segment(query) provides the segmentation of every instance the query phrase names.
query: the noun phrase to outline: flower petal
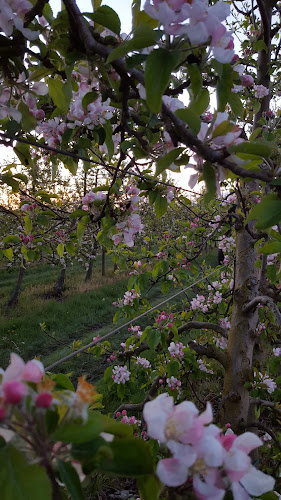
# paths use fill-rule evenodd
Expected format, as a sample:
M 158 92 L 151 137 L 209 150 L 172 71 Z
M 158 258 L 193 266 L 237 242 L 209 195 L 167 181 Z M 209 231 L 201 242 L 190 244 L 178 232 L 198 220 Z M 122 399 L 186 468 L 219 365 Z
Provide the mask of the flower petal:
M 275 482 L 274 478 L 258 470 L 252 465 L 250 469 L 243 477 L 240 482 L 244 487 L 249 494 L 258 497 L 265 493 L 273 490 Z
M 156 472 L 161 482 L 168 486 L 173 487 L 179 486 L 185 483 L 187 479 L 188 475 L 188 470 L 186 466 L 178 460 L 173 458 L 170 458 L 159 461 L 157 465 Z

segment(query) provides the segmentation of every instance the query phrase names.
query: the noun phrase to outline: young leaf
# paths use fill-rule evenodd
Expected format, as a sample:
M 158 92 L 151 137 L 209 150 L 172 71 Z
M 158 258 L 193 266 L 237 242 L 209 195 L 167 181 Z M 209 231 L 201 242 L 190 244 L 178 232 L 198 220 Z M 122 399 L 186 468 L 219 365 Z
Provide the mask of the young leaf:
M 168 203 L 166 197 L 162 197 L 162 195 L 160 194 L 158 194 L 156 199 L 155 202 L 155 212 L 157 217 L 160 217 L 166 213 L 168 207 Z
M 65 244 L 61 243 L 57 246 L 57 252 L 60 258 L 62 258 L 64 253 L 64 245 Z
M 231 152 L 236 153 L 244 153 L 259 156 L 265 158 L 269 157 L 270 156 L 272 152 L 272 148 L 266 144 L 256 142 L 245 142 L 235 145 L 229 146 L 228 150 Z
M 205 181 L 207 189 L 207 193 L 205 194 L 204 199 L 205 204 L 208 204 L 214 197 L 216 193 L 216 180 L 215 171 L 213 167 L 210 163 L 206 162 L 205 162 L 204 166 L 203 177 Z
M 183 121 L 188 124 L 188 125 L 192 132 L 196 135 L 199 133 L 201 126 L 201 121 L 200 116 L 189 108 L 183 108 L 185 109 L 180 109 L 176 110 L 175 115 Z
M 156 167 L 156 176 L 160 175 L 165 169 L 169 167 L 184 150 L 186 148 L 182 147 L 178 147 L 170 151 L 165 155 L 160 158 L 157 162 Z
M 142 23 L 136 27 L 134 31 L 134 35 L 132 40 L 125 41 L 117 47 L 113 49 L 107 59 L 106 63 L 110 63 L 116 59 L 123 57 L 130 52 L 141 49 L 151 46 L 155 44 L 159 36 L 159 32 L 155 31 L 150 27 L 146 24 Z
M 111 7 L 104 5 L 98 8 L 92 13 L 85 13 L 84 15 L 100 25 L 110 30 L 118 35 L 120 34 L 121 23 L 119 17 L 115 11 Z
M 259 229 L 263 230 L 276 224 L 280 222 L 281 218 L 281 200 L 279 200 L 276 194 L 269 194 L 260 201 L 251 211 L 248 216 L 246 220 L 247 223 L 253 220 L 257 220 L 256 226 L 258 230 Z
M 70 462 L 65 462 L 59 459 L 57 461 L 59 473 L 62 481 L 66 487 L 67 490 L 72 500 L 83 500 L 84 497 L 79 477 L 76 471 Z
M 161 112 L 162 98 L 163 93 L 168 85 L 172 70 L 175 68 L 179 60 L 179 53 L 176 51 L 171 52 L 163 48 L 152 50 L 146 61 L 145 72 L 145 84 L 148 107 L 155 113 Z

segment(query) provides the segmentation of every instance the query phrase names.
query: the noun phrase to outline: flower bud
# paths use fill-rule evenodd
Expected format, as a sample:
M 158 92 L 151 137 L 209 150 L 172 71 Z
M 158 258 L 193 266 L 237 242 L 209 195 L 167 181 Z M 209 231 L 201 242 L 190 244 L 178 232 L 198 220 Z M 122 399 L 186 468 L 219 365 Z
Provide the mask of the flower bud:
M 5 401 L 8 403 L 13 404 L 18 404 L 26 394 L 27 392 L 27 388 L 22 382 L 16 381 L 11 380 L 4 383 L 3 388 Z
M 44 392 L 40 393 L 36 396 L 35 403 L 38 408 L 48 408 L 52 403 L 53 398 L 51 394 L 47 392 Z

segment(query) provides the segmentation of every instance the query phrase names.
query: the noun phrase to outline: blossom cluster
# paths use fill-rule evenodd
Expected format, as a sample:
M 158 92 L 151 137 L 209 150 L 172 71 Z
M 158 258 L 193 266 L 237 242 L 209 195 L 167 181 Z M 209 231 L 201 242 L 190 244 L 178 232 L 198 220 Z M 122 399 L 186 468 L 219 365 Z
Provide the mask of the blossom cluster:
M 130 378 L 130 372 L 127 367 L 128 366 L 123 366 L 115 365 L 112 371 L 112 378 L 116 384 L 125 384 Z
M 267 392 L 270 394 L 277 388 L 277 386 L 274 380 L 269 377 L 266 373 L 256 372 L 255 370 L 254 374 L 256 379 L 254 382 L 253 386 L 256 387 L 263 388 L 264 385 L 265 387 Z
M 134 290 L 136 289 L 131 289 L 131 291 L 129 291 L 125 292 L 124 297 L 123 299 L 119 299 L 118 302 L 113 302 L 113 305 L 119 307 L 125 306 L 128 305 L 133 306 L 133 302 L 135 298 L 139 298 L 141 296 Z
M 72 99 L 67 117 L 70 122 L 68 124 L 68 128 L 73 128 L 77 126 L 87 126 L 88 129 L 92 130 L 96 125 L 103 124 L 109 119 L 112 118 L 115 108 L 109 105 L 110 98 L 103 102 L 101 94 L 99 94 L 95 100 L 84 107 L 83 104 L 83 98 L 89 93 L 93 91 L 92 87 L 94 82 L 92 82 L 90 86 L 83 77 L 81 81 L 77 82 L 78 86 L 77 92 L 73 92 Z
M 132 326 L 128 328 L 128 331 L 132 332 L 135 335 L 140 338 L 141 337 L 143 332 L 141 330 L 141 326 L 137 325 L 136 326 Z
M 145 358 L 141 357 L 137 357 L 136 364 L 137 365 L 142 366 L 144 368 L 151 368 L 151 363 Z
M 104 192 L 100 191 L 96 192 L 91 191 L 85 195 L 82 199 L 82 209 L 84 210 L 88 210 L 89 206 L 90 205 L 95 202 L 103 201 L 106 197 L 106 195 Z
M 202 312 L 207 312 L 208 310 L 208 304 L 204 302 L 207 301 L 203 295 L 198 295 L 197 293 L 196 297 L 191 300 L 190 306 L 192 310 L 196 310 L 198 309 L 204 311 Z
M 27 0 L 1 0 L 0 21 L 0 31 L 3 31 L 7 36 L 11 36 L 13 32 L 14 27 L 22 33 L 24 37 L 30 40 L 35 40 L 39 35 L 39 31 L 33 31 L 30 29 L 24 27 L 24 17 L 27 12 L 32 9 L 32 4 Z
M 210 39 L 210 44 L 213 50 L 214 57 L 220 62 L 225 63 L 231 62 L 234 56 L 234 43 L 230 32 L 228 32 L 222 22 L 226 19 L 230 12 L 229 5 L 221 0 L 212 6 L 205 0 L 199 0 L 187 2 L 184 0 L 151 0 L 146 0 L 144 7 L 145 11 L 152 17 L 159 20 L 160 24 L 164 26 L 165 32 L 170 35 L 177 35 L 189 38 L 191 44 L 195 45 L 207 43 Z
M 176 345 L 175 342 L 171 342 L 169 348 L 168 346 L 168 351 L 169 351 L 172 358 L 176 358 L 177 356 L 180 358 L 184 356 L 183 350 L 184 346 L 181 342 L 178 342 Z
M 127 194 L 130 198 L 129 199 L 130 211 L 133 213 L 124 221 L 116 224 L 117 233 L 113 234 L 112 239 L 115 245 L 117 245 L 122 242 L 129 247 L 133 247 L 135 235 L 142 232 L 144 226 L 141 221 L 140 214 L 135 213 L 138 209 L 139 196 L 140 190 L 130 182 L 126 188 Z
M 143 415 L 147 425 L 147 432 L 150 437 L 166 445 L 173 457 L 158 461 L 156 472 L 160 480 L 169 487 L 176 487 L 182 485 L 191 477 L 195 495 L 199 500 L 223 499 L 227 491 L 231 490 L 234 500 L 248 499 L 253 497 L 257 497 L 273 489 L 274 485 L 274 479 L 253 467 L 248 453 L 263 444 L 262 440 L 255 434 L 247 432 L 237 437 L 229 428 L 224 435 L 218 427 L 212 423 L 212 407 L 208 402 L 206 410 L 200 415 L 194 403 L 185 401 L 174 406 L 174 398 L 165 393 L 144 405 Z

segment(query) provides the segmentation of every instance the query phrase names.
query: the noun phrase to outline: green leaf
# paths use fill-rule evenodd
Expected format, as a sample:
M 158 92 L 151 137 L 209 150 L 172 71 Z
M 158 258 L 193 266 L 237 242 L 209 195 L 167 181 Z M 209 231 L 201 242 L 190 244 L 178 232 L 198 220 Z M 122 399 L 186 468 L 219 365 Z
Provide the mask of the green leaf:
M 146 342 L 147 340 L 147 345 L 148 345 L 150 349 L 155 350 L 159 343 L 161 339 L 161 333 L 159 330 L 153 329 L 149 329 L 147 333 Z
M 148 107 L 155 113 L 161 112 L 162 100 L 162 96 L 169 83 L 171 73 L 179 61 L 179 52 L 175 51 L 171 52 L 163 48 L 159 48 L 152 51 L 149 55 L 146 61 L 145 72 L 145 86 L 147 99 L 146 99 Z
M 74 388 L 72 383 L 67 376 L 61 373 L 57 373 L 59 374 L 52 374 L 52 380 L 56 382 L 56 390 L 60 390 L 64 389 L 72 391 L 74 391 Z
M 82 100 L 82 105 L 85 111 L 86 110 L 87 110 L 89 104 L 90 104 L 96 100 L 99 94 L 97 92 L 93 91 L 92 91 L 85 94 Z
M 198 115 L 201 115 L 207 109 L 209 105 L 210 99 L 209 93 L 207 89 L 202 89 L 191 102 L 188 107 L 189 110 L 194 113 Z
M 153 460 L 147 443 L 140 439 L 130 439 L 115 439 L 110 443 L 108 443 L 108 447 L 112 454 L 100 454 L 97 460 L 97 468 L 101 471 L 123 476 L 133 477 L 137 477 L 149 474 L 153 474 Z
M 11 248 L 7 248 L 9 249 L 4 249 L 2 250 L 5 257 L 8 258 L 9 261 L 12 261 L 13 255 L 13 249 Z
M 69 216 L 70 219 L 74 218 L 81 217 L 85 216 L 86 211 L 81 209 L 77 209 L 73 211 Z
M 17 142 L 15 148 L 14 146 L 14 151 L 21 162 L 22 165 L 28 167 L 34 167 L 34 163 L 31 157 L 29 146 L 26 144 L 21 143 Z
M 214 197 L 216 193 L 216 178 L 215 171 L 211 163 L 206 162 L 204 163 L 203 178 L 205 181 L 207 189 L 207 193 L 205 194 L 204 199 L 205 204 L 208 204 Z
M 259 40 L 253 43 L 253 48 L 255 52 L 258 52 L 264 50 L 266 52 L 268 52 L 268 48 L 264 41 L 265 40 Z
M 169 167 L 184 150 L 186 148 L 182 147 L 178 147 L 170 151 L 159 159 L 156 164 L 156 176 L 160 175 L 165 169 Z
M 28 234 L 29 233 L 32 231 L 32 222 L 29 216 L 24 216 L 25 230 Z
M 75 245 L 72 243 L 66 243 L 66 251 L 72 256 L 76 255 L 75 254 Z
M 213 139 L 217 137 L 225 135 L 229 132 L 233 130 L 233 124 L 232 124 L 227 120 L 226 120 L 222 122 L 213 130 L 212 137 Z
M 83 424 L 84 423 L 67 422 L 55 431 L 52 436 L 52 439 L 68 443 L 81 443 L 89 441 L 93 439 L 99 435 L 103 428 L 102 415 L 96 412 L 89 413 L 87 422 Z
M 263 158 L 266 158 L 270 156 L 272 152 L 272 148 L 269 146 L 265 144 L 256 142 L 245 142 L 235 145 L 229 146 L 228 150 L 232 153 L 244 153 L 259 156 Z
M 268 243 L 263 247 L 259 249 L 259 252 L 267 255 L 281 252 L 281 242 L 275 241 L 276 242 L 272 242 Z
M 9 173 L 5 173 L 0 176 L 1 181 L 12 187 L 12 191 L 14 192 L 18 192 L 19 190 L 19 182 Z
M 15 243 L 19 243 L 20 241 L 20 240 L 19 236 L 15 235 L 8 235 L 3 238 L 3 242 L 6 244 Z
M 221 112 L 225 112 L 225 107 L 227 103 L 231 97 L 232 92 L 231 91 L 233 84 L 233 69 L 230 64 L 221 64 L 220 67 L 219 81 L 217 85 L 217 89 L 218 111 Z
M 111 159 L 114 153 L 114 144 L 112 138 L 112 127 L 110 123 L 110 122 L 107 121 L 103 126 L 105 130 L 106 134 L 105 141 L 107 148 L 109 160 Z
M 84 13 L 84 15 L 100 25 L 110 30 L 118 35 L 120 34 L 121 23 L 119 17 L 115 11 L 110 7 L 106 5 L 101 6 L 94 11 L 94 13 Z
M 78 222 L 77 229 L 77 237 L 79 246 L 81 245 L 83 236 L 84 234 L 85 228 L 85 224 L 82 220 Z
M 158 194 L 156 199 L 155 202 L 155 212 L 157 217 L 159 218 L 166 213 L 168 205 L 168 203 L 166 197 L 162 197 L 161 194 Z
M 109 63 L 115 60 L 124 56 L 130 52 L 148 47 L 154 45 L 158 39 L 159 33 L 155 31 L 150 27 L 146 24 L 141 24 L 136 27 L 133 33 L 133 39 L 128 41 L 124 41 L 121 45 L 113 49 L 107 59 L 106 63 Z
M 177 360 L 171 360 L 167 365 L 167 373 L 169 377 L 173 376 L 177 376 L 177 375 L 179 371 L 180 366 Z
M 256 227 L 262 230 L 275 225 L 280 222 L 281 218 L 281 200 L 278 199 L 276 194 L 269 194 L 260 201 L 251 211 L 248 216 L 246 220 L 247 223 L 252 220 L 257 220 Z
M 21 101 L 17 109 L 21 112 L 22 116 L 21 120 L 21 124 L 25 132 L 30 132 L 28 131 L 34 130 L 37 125 L 37 119 L 30 113 L 29 108 L 25 103 Z
M 57 246 L 57 252 L 60 258 L 62 258 L 64 253 L 64 245 L 65 244 L 61 243 Z
M 201 126 L 201 121 L 200 116 L 189 108 L 184 108 L 186 109 L 179 109 L 175 111 L 175 115 L 183 121 L 188 124 L 188 125 L 192 132 L 196 135 L 199 133 Z
M 188 66 L 188 71 L 190 78 L 191 83 L 189 88 L 188 89 L 191 96 L 191 98 L 193 98 L 201 91 L 202 85 L 202 77 L 201 72 L 197 64 L 191 64 L 189 65 Z
M 155 474 L 153 475 L 149 475 L 142 477 L 138 478 L 138 482 L 137 480 L 141 500 L 158 500 L 160 494 L 162 489 L 162 486 L 157 476 Z
M 38 465 L 29 465 L 22 454 L 16 449 L 10 445 L 0 449 L 0 473 L 1 495 L 1 500 L 30 500 L 37 499 L 40 491 L 40 500 L 52 500 L 52 495 L 51 486 L 46 472 L 44 468 Z
M 243 110 L 244 110 L 243 104 L 238 94 L 233 92 L 230 92 L 228 97 L 228 101 L 231 107 L 231 109 L 235 116 L 240 116 L 243 114 Z
M 61 80 L 53 78 L 49 78 L 48 81 L 49 95 L 53 101 L 55 105 L 56 106 L 65 114 L 68 112 L 69 108 L 70 101 L 69 97 L 66 96 L 66 91 L 65 91 L 67 83 L 65 85 Z
M 65 462 L 59 459 L 57 461 L 59 473 L 62 481 L 66 487 L 67 490 L 70 495 L 71 500 L 83 500 L 84 498 L 79 477 L 76 471 L 70 462 Z

